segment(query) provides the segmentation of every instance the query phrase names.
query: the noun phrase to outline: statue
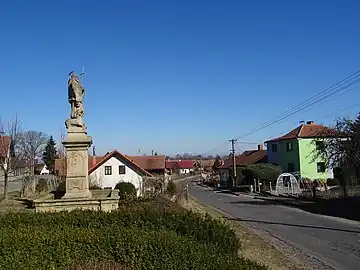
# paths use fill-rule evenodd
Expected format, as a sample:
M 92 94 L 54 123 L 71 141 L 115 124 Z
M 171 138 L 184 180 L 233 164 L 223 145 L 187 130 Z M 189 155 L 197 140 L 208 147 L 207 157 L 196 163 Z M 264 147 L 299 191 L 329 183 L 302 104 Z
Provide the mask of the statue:
M 83 86 L 81 84 L 79 77 L 74 72 L 70 72 L 69 75 L 70 75 L 70 79 L 68 81 L 68 100 L 71 106 L 71 115 L 70 119 L 67 119 L 65 123 L 67 129 L 71 128 L 80 129 L 86 133 L 86 127 L 84 123 L 83 122 L 84 111 L 83 104 L 83 99 L 85 94 L 85 90 Z

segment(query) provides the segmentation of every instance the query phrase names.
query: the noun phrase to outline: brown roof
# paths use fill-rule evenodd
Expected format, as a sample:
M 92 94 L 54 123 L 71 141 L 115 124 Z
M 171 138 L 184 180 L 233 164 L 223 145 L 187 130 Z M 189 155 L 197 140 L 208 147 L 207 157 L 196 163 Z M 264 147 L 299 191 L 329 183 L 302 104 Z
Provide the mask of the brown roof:
M 288 133 L 282 136 L 266 141 L 266 143 L 269 142 L 273 142 L 277 141 L 293 139 L 302 138 L 311 138 L 322 137 L 335 136 L 336 132 L 336 131 L 328 127 L 319 124 L 311 123 L 309 124 L 304 124 L 299 126 L 292 130 Z
M 8 153 L 11 143 L 11 137 L 9 136 L 0 136 L 0 156 L 2 157 L 6 157 Z
M 144 156 L 127 156 L 126 154 L 126 157 L 137 164 L 142 168 L 146 170 L 154 170 L 165 169 L 165 162 L 166 156 L 164 155 Z
M 112 157 L 116 157 L 125 163 L 130 167 L 133 167 L 133 169 L 138 171 L 148 176 L 152 177 L 153 175 L 151 174 L 147 171 L 134 162 L 125 155 L 122 154 L 116 150 L 115 150 L 103 157 L 101 161 L 97 163 L 93 166 L 89 168 L 89 174 L 91 173 L 103 164 Z
M 236 165 L 242 166 L 254 164 L 262 159 L 267 157 L 267 151 L 265 150 L 252 150 L 250 151 L 246 151 L 240 155 L 238 156 L 236 156 Z M 231 158 L 229 159 L 224 160 L 224 163 L 218 168 L 228 168 L 233 165 L 233 159 Z
M 158 170 L 165 169 L 165 155 L 149 156 L 131 156 L 123 155 L 127 159 L 134 163 L 141 168 L 145 170 Z M 63 175 L 67 174 L 66 173 L 66 159 L 64 158 L 59 159 L 61 158 L 55 160 L 55 171 L 58 171 L 58 174 Z M 100 163 L 104 158 L 110 154 L 109 152 L 107 155 L 103 156 L 88 156 L 88 166 L 89 170 L 93 167 Z M 116 151 L 115 149 L 113 152 Z

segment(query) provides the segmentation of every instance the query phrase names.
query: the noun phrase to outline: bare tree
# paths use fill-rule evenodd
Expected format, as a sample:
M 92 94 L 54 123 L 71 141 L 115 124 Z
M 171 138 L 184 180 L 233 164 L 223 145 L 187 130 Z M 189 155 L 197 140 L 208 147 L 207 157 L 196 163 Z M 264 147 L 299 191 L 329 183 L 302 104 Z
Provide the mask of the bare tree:
M 360 176 L 360 113 L 357 118 L 358 119 L 353 120 L 345 118 L 339 118 L 331 129 L 329 128 L 324 128 L 318 135 L 319 139 L 312 141 L 316 145 L 315 150 L 311 153 L 313 156 L 312 162 L 318 158 L 322 158 L 327 166 L 334 169 L 334 177 L 338 179 L 339 183 L 344 188 L 344 195 L 347 195 L 347 181 L 345 177 L 341 172 L 343 168 L 346 171 L 353 170 L 358 179 Z
M 21 164 L 22 159 L 21 152 L 17 151 L 20 149 L 18 147 L 20 131 L 20 122 L 17 115 L 14 120 L 10 121 L 5 125 L 1 120 L 0 123 L 0 175 L 3 175 L 4 179 L 4 194 L 3 199 L 5 202 L 8 198 L 8 188 L 9 176 L 17 170 Z
M 45 146 L 48 140 L 48 136 L 41 132 L 35 131 L 25 131 L 27 132 L 22 132 L 19 137 L 19 147 L 28 166 L 30 170 L 30 175 L 33 176 L 34 174 L 34 167 L 36 163 L 37 158 L 41 158 Z
M 66 156 L 66 150 L 63 144 L 61 143 L 64 141 L 65 137 L 65 133 L 64 128 L 61 128 L 60 135 L 60 141 L 58 145 L 57 144 L 57 149 L 58 157 L 61 158 L 65 158 Z

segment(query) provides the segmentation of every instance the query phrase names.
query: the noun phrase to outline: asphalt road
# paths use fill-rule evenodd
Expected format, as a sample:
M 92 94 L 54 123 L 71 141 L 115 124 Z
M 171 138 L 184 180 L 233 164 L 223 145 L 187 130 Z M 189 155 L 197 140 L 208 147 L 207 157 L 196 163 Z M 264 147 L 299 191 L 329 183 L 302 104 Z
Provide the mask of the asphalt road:
M 227 218 L 238 220 L 244 223 L 267 237 L 275 239 L 283 245 L 284 251 L 289 256 L 296 255 L 306 259 L 307 264 L 313 268 L 318 269 L 335 269 L 348 270 L 360 269 L 360 224 L 309 213 L 293 208 L 280 205 L 275 205 L 263 200 L 241 196 L 237 196 L 216 192 L 210 189 L 198 186 L 193 182 L 189 188 L 190 194 L 205 204 L 221 210 Z M 359 209 L 354 209 L 354 211 L 359 211 Z
M 15 180 L 9 181 L 8 186 L 8 192 L 20 191 L 22 187 L 22 181 L 20 178 L 19 180 Z M 0 194 L 2 194 L 3 193 L 4 183 L 3 181 L 0 181 Z

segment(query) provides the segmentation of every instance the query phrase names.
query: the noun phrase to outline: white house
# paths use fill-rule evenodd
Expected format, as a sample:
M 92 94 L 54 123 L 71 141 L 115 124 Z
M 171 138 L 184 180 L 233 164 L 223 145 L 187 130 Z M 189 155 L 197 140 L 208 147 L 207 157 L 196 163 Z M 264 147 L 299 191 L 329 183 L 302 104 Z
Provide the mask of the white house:
M 110 153 L 104 156 L 102 160 L 89 169 L 89 180 L 91 185 L 96 185 L 102 188 L 109 188 L 114 189 L 117 183 L 122 182 L 128 182 L 133 184 L 137 191 L 137 195 L 140 196 L 143 185 L 143 177 L 152 177 L 152 175 L 129 159 L 129 158 L 115 150 Z
M 37 175 L 49 175 L 50 173 L 50 172 L 46 165 L 44 164 L 35 164 L 34 167 L 34 173 Z

